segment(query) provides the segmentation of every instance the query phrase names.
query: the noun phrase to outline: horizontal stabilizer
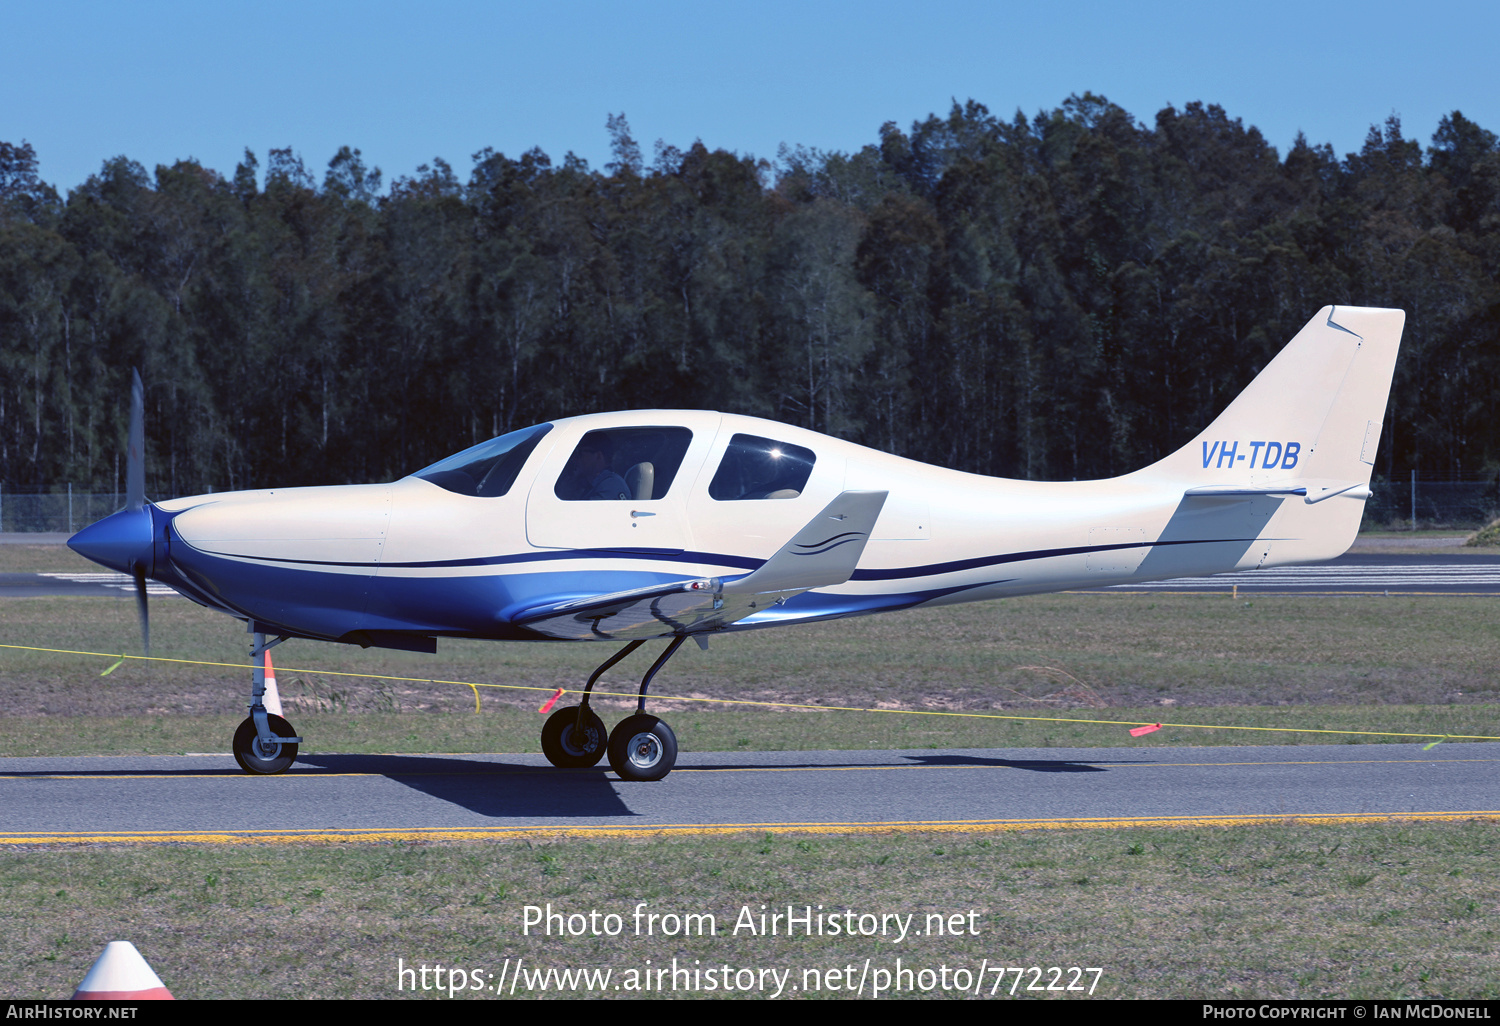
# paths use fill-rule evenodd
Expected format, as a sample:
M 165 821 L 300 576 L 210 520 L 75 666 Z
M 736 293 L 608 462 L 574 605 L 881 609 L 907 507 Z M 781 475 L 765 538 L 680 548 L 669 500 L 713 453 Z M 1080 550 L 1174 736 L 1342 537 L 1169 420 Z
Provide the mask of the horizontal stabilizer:
M 1339 495 L 1360 499 L 1369 499 L 1372 493 L 1367 483 L 1359 481 L 1340 481 L 1318 480 L 1308 481 L 1305 500 L 1306 504 L 1314 504 Z
M 1183 494 L 1190 498 L 1252 498 L 1258 496 L 1302 496 L 1307 504 L 1314 504 L 1339 495 L 1345 495 L 1352 498 L 1367 499 L 1371 494 L 1367 484 L 1357 481 L 1302 480 L 1274 485 L 1241 487 L 1237 486 L 1200 486 L 1187 489 Z
M 1188 497 L 1227 498 L 1265 496 L 1287 496 L 1291 495 L 1304 496 L 1308 493 L 1304 484 L 1298 483 L 1278 486 L 1252 487 L 1220 486 L 1200 486 L 1187 489 L 1183 494 Z
M 634 640 L 713 631 L 808 589 L 846 583 L 856 568 L 888 493 L 882 491 L 846 491 L 829 504 L 762 566 L 747 576 L 726 584 L 718 578 L 702 578 L 535 606 L 513 617 L 512 622 L 549 637 L 570 640 Z

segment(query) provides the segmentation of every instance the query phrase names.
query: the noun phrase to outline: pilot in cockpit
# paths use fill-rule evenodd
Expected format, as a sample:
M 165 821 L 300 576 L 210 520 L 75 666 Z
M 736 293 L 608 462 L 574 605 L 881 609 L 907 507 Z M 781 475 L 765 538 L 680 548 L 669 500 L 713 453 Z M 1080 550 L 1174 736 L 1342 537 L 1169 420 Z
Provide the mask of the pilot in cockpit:
M 579 500 L 627 500 L 631 498 L 631 492 L 623 477 L 613 470 L 614 448 L 607 434 L 600 432 L 590 432 L 583 439 L 571 457 L 565 470 L 564 477 L 572 483 L 574 492 Z

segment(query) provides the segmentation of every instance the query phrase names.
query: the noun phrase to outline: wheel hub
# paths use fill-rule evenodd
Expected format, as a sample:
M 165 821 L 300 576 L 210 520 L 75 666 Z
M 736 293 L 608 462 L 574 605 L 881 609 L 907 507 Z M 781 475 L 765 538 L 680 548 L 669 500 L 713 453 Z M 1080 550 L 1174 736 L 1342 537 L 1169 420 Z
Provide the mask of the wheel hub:
M 587 755 L 597 751 L 600 745 L 600 739 L 597 731 L 586 728 L 581 734 L 572 726 L 568 726 L 563 729 L 559 739 L 562 746 L 570 755 L 579 756 Z
M 627 757 L 632 765 L 642 770 L 649 770 L 661 760 L 663 753 L 661 742 L 653 733 L 643 732 L 632 737 L 627 748 Z

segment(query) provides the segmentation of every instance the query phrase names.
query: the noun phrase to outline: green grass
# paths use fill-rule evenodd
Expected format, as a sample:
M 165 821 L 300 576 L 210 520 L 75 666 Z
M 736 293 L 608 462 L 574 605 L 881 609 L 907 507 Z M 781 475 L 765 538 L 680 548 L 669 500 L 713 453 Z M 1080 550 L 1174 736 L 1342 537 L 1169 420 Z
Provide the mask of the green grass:
M 1434 738 L 1398 736 L 1404 734 L 1500 736 L 1500 706 L 1384 707 L 1218 707 L 1204 709 L 1127 708 L 996 714 L 1020 717 L 1067 717 L 1075 722 L 835 711 L 819 712 L 701 707 L 677 703 L 671 708 L 654 707 L 672 726 L 683 752 L 958 748 L 1137 747 L 1429 742 Z M 479 713 L 326 713 L 286 711 L 299 733 L 308 739 L 302 753 L 539 753 L 542 717 L 532 708 L 494 703 Z M 3 718 L 0 756 L 51 755 L 168 755 L 192 752 L 229 752 L 229 739 L 244 714 L 218 716 L 78 717 Z M 1131 738 L 1126 724 L 1165 722 L 1168 727 L 1140 738 Z M 633 707 L 600 710 L 608 726 L 622 719 Z M 1374 734 L 1320 733 L 1316 731 L 1360 731 Z M 1212 729 L 1174 724 L 1208 724 Z
M 0 573 L 23 572 L 101 572 L 104 568 L 78 555 L 66 546 L 53 544 L 45 545 L 6 542 L 0 545 Z
M 1281 743 L 1290 735 L 1169 729 L 1132 742 L 1121 728 L 869 713 L 822 713 L 671 700 L 680 698 L 1129 721 L 1500 736 L 1500 693 L 1493 669 L 1500 631 L 1494 599 L 1469 597 L 1257 596 L 1070 594 L 925 610 L 715 638 L 708 653 L 687 645 L 653 683 L 653 705 L 677 727 L 685 749 Z M 557 687 L 577 689 L 609 646 L 445 642 L 434 657 L 293 641 L 275 650 L 282 695 L 290 718 L 320 751 L 535 751 L 538 704 Z M 223 750 L 226 727 L 245 715 L 247 638 L 236 622 L 176 599 L 152 605 L 154 653 L 166 658 L 227 663 L 231 666 L 129 660 L 104 678 L 99 674 L 118 658 L 0 649 L 0 680 L 6 694 L 0 753 L 130 751 Z M 9 600 L 0 603 L 0 643 L 115 653 L 134 651 L 139 641 L 130 598 Z M 600 689 L 630 696 L 656 645 L 607 674 Z M 606 718 L 621 716 L 630 698 L 601 699 Z M 433 679 L 486 684 L 476 716 L 472 689 Z
M 799 987 L 827 970 L 862 967 L 976 971 L 982 965 L 1102 968 L 1095 998 L 1391 999 L 1500 997 L 1494 966 L 1500 893 L 1495 823 L 1068 831 L 887 836 L 744 835 L 591 842 L 65 848 L 0 852 L 0 953 L 12 998 L 65 998 L 109 939 L 131 939 L 178 998 L 396 997 L 398 964 L 459 969 L 490 986 L 509 957 L 533 969 L 610 969 L 615 983 L 646 965 L 776 969 Z M 761 906 L 910 916 L 916 930 L 933 914 L 963 925 L 958 936 L 873 937 L 756 935 L 732 931 L 744 908 L 758 917 Z M 525 906 L 622 917 L 619 937 L 523 935 Z M 709 913 L 716 918 L 716 936 L 634 936 L 633 913 L 639 901 L 656 913 Z
M 530 967 L 636 969 L 692 963 L 804 973 L 847 966 L 976 969 L 984 960 L 1018 966 L 1102 967 L 1096 997 L 1495 998 L 1496 916 L 1500 911 L 1494 823 L 873 835 L 762 835 L 605 841 L 237 846 L 24 846 L 0 853 L 0 950 L 13 997 L 67 997 L 107 940 L 132 939 L 179 997 L 395 997 L 397 961 L 488 973 L 519 957 Z M 1500 628 L 1491 599 L 1071 594 L 922 611 L 716 638 L 707 654 L 687 645 L 653 684 L 653 694 L 1026 716 L 1500 735 L 1500 698 L 1492 672 Z M 436 657 L 292 642 L 276 650 L 283 697 L 310 750 L 356 752 L 535 752 L 539 702 L 557 686 L 576 687 L 610 650 L 603 646 L 444 643 Z M 249 690 L 245 669 L 131 660 L 101 678 L 114 658 L 0 650 L 0 754 L 224 751 Z M 1013 747 L 1327 742 L 1327 735 L 1168 728 L 1134 741 L 1118 726 L 724 706 L 658 701 L 688 751 L 829 748 Z M 979 936 L 915 938 L 899 946 L 871 938 L 721 936 L 709 938 L 521 936 L 525 905 L 629 916 L 639 901 L 658 911 L 714 913 L 727 927 L 742 907 L 797 905 L 915 915 L 976 915 Z M 0 601 L 0 643 L 120 653 L 138 645 L 133 603 L 129 598 Z M 152 603 L 156 654 L 244 665 L 247 639 L 235 623 L 175 599 Z M 652 653 L 641 653 L 605 679 L 606 690 L 632 692 Z M 520 685 L 536 690 L 483 689 L 479 715 L 469 687 L 424 682 L 432 678 Z M 611 723 L 629 702 L 604 702 Z

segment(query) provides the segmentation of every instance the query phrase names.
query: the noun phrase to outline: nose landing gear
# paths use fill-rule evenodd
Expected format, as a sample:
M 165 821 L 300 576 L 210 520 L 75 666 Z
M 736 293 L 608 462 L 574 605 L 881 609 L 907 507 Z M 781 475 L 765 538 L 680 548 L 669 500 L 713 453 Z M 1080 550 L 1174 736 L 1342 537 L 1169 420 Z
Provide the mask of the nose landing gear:
M 295 762 L 302 739 L 281 715 L 279 697 L 271 697 L 274 708 L 267 707 L 266 653 L 286 638 L 282 637 L 268 643 L 264 633 L 255 632 L 253 622 L 250 626 L 254 640 L 251 655 L 253 666 L 253 683 L 249 715 L 238 727 L 233 738 L 232 750 L 237 763 L 245 772 L 255 775 L 271 775 L 283 773 Z

